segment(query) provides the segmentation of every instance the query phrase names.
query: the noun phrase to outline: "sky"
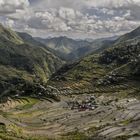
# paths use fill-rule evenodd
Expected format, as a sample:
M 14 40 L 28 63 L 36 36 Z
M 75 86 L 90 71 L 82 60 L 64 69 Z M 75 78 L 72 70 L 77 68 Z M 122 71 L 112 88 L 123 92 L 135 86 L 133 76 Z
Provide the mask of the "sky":
M 31 35 L 45 38 L 51 36 L 66 36 L 74 38 L 99 38 L 118 35 L 123 34 L 132 30 L 140 26 L 140 0 L 0 0 L 0 23 L 17 31 L 30 33 Z

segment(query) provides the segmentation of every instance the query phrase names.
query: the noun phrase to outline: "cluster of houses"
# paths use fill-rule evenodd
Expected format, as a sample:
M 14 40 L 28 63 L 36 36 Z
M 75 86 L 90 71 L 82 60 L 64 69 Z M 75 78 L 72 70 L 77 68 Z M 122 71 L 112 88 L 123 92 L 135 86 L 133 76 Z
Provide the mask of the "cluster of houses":
M 105 76 L 101 79 L 97 80 L 97 84 L 100 85 L 104 85 L 115 84 L 119 82 L 124 80 L 125 78 L 125 76 L 117 73 L 118 72 L 111 72 Z
M 73 110 L 84 111 L 89 110 L 93 110 L 97 108 L 98 106 L 98 104 L 97 104 L 94 96 L 89 96 L 91 97 L 87 97 L 85 100 L 79 101 L 73 101 L 71 104 L 71 109 Z

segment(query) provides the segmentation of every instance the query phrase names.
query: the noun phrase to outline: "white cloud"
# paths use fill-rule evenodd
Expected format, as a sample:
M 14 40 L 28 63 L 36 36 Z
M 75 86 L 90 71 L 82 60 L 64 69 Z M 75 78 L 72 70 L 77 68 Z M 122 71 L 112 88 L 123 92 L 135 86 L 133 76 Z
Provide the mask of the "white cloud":
M 17 12 L 15 11 L 18 9 L 22 10 L 29 6 L 29 4 L 28 0 L 0 0 L 0 13 L 5 14 Z
M 75 19 L 76 15 L 75 11 L 73 10 L 75 9 L 61 7 L 59 10 L 59 16 L 64 19 Z
M 45 36 L 50 34 L 55 35 L 67 35 L 83 37 L 96 36 L 94 37 L 100 36 L 118 34 L 131 30 L 135 28 L 140 25 L 140 0 L 73 0 L 75 1 L 69 0 L 12 0 L 0 0 L 0 20 L 7 26 L 12 27 L 17 30 L 22 31 L 26 31 L 31 33 L 36 36 Z
M 14 20 L 7 18 L 6 18 L 4 22 L 4 23 L 7 27 L 14 28 L 15 23 Z

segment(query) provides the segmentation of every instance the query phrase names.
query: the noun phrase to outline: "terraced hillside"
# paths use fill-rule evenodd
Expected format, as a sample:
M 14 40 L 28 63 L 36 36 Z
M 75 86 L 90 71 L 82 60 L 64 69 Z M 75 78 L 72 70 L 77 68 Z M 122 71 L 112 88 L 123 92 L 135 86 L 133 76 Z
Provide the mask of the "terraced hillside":
M 98 105 L 95 109 L 86 109 L 82 110 L 77 108 L 73 109 L 71 107 L 71 103 L 76 102 L 80 102 L 86 100 L 87 97 L 93 96 L 93 93 L 86 93 L 78 95 L 77 94 L 67 95 L 61 94 L 61 101 L 59 102 L 43 100 L 39 100 L 31 98 L 24 98 L 16 100 L 9 99 L 7 103 L 1 105 L 1 114 L 0 121 L 4 123 L 6 128 L 5 132 L 0 132 L 0 138 L 14 137 L 24 139 L 22 140 L 28 139 L 26 138 L 41 140 L 39 139 L 46 140 L 47 138 L 59 140 L 103 140 L 101 139 L 110 140 L 121 140 L 128 139 L 132 137 L 139 138 L 140 130 L 139 126 L 140 108 L 140 104 L 139 100 L 133 97 L 129 98 L 123 97 L 118 95 L 124 94 L 125 91 L 133 92 L 134 89 L 129 88 L 125 85 L 114 87 L 108 87 L 101 90 L 100 87 L 97 92 L 93 91 Z M 113 89 L 118 89 L 115 93 Z M 107 93 L 103 92 L 107 90 Z
M 78 84 L 80 88 L 87 86 L 93 87 L 98 86 L 115 84 L 126 83 L 133 83 L 138 82 L 139 84 L 139 78 L 140 48 L 140 39 L 138 35 L 138 33 L 135 38 L 128 40 L 124 40 L 123 42 L 119 43 L 116 42 L 111 48 L 107 49 L 101 53 L 99 54 L 93 54 L 89 55 L 80 61 L 72 64 L 73 65 L 66 65 L 60 69 L 57 73 L 53 75 L 51 80 L 50 81 L 53 85 L 53 80 L 56 85 L 57 81 L 58 81 L 58 85 L 59 85 L 63 84 L 72 87 Z M 138 31 L 136 30 L 135 30 L 136 33 Z M 132 34 L 134 34 L 133 30 Z

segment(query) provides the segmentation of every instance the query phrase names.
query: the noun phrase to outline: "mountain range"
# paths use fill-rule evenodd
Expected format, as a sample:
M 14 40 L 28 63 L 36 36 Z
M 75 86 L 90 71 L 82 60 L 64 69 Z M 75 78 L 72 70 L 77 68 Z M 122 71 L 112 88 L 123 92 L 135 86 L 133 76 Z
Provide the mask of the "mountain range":
M 104 63 L 108 64 L 108 68 L 110 63 L 114 65 L 118 65 L 118 67 L 113 67 L 113 70 L 117 68 L 118 70 L 124 65 L 126 67 L 130 60 L 134 60 L 138 58 L 139 51 L 137 47 L 139 44 L 139 38 L 140 28 L 135 29 L 135 30 L 120 37 L 98 39 L 91 42 L 84 40 L 76 40 L 65 37 L 50 38 L 48 39 L 35 38 L 30 35 L 26 33 L 15 32 L 10 29 L 4 27 L 0 24 L 0 64 L 1 70 L 0 74 L 1 84 L 1 91 L 10 84 L 14 84 L 19 82 L 19 80 L 23 80 L 31 82 L 35 81 L 37 82 L 39 81 L 44 83 L 48 81 L 52 74 L 54 75 L 62 70 L 60 68 L 64 69 L 68 66 L 63 64 L 67 62 L 77 61 L 75 67 L 75 63 L 73 63 L 71 69 L 65 72 L 69 74 L 72 68 L 76 71 L 72 72 L 72 77 L 75 78 L 74 75 L 78 74 L 80 78 L 87 76 L 90 80 L 90 70 L 86 73 L 78 67 L 89 69 L 87 67 L 94 65 L 87 59 L 90 58 L 93 62 L 96 55 L 98 60 L 98 61 Z M 135 73 L 138 68 L 137 64 L 135 69 Z M 89 65 L 89 66 L 85 63 L 85 58 Z M 132 50 L 130 49 L 134 49 L 134 53 Z M 84 66 L 81 65 L 82 62 Z M 68 76 L 66 74 L 65 78 Z M 59 76 L 60 77 L 61 73 Z M 97 78 L 99 77 L 94 77 Z
M 115 41 L 111 39 L 113 38 L 106 38 L 100 39 L 89 41 L 85 39 L 86 40 L 76 40 L 63 36 L 59 37 L 57 37 L 44 39 L 40 38 L 34 38 L 38 41 L 46 46 L 46 48 L 47 48 L 55 54 L 59 56 L 62 59 L 68 62 L 73 62 L 82 58 L 90 53 L 94 51 L 96 51 L 100 49 L 102 50 L 103 46 L 106 44 L 112 44 L 113 41 Z
M 53 83 L 56 85 L 58 79 L 58 85 L 61 84 L 69 84 L 69 86 L 74 84 L 75 83 L 81 87 L 79 88 L 91 87 L 96 85 L 96 86 L 100 85 L 105 86 L 103 85 L 118 84 L 127 82 L 132 83 L 139 83 L 140 77 L 140 72 L 139 74 L 140 68 L 140 29 L 139 27 L 133 31 L 122 36 L 112 42 L 108 45 L 106 45 L 106 43 L 98 50 L 94 52 L 94 51 L 79 61 L 70 65 L 66 65 L 61 68 L 57 73 L 53 75 L 52 80 L 52 81 L 56 81 Z

